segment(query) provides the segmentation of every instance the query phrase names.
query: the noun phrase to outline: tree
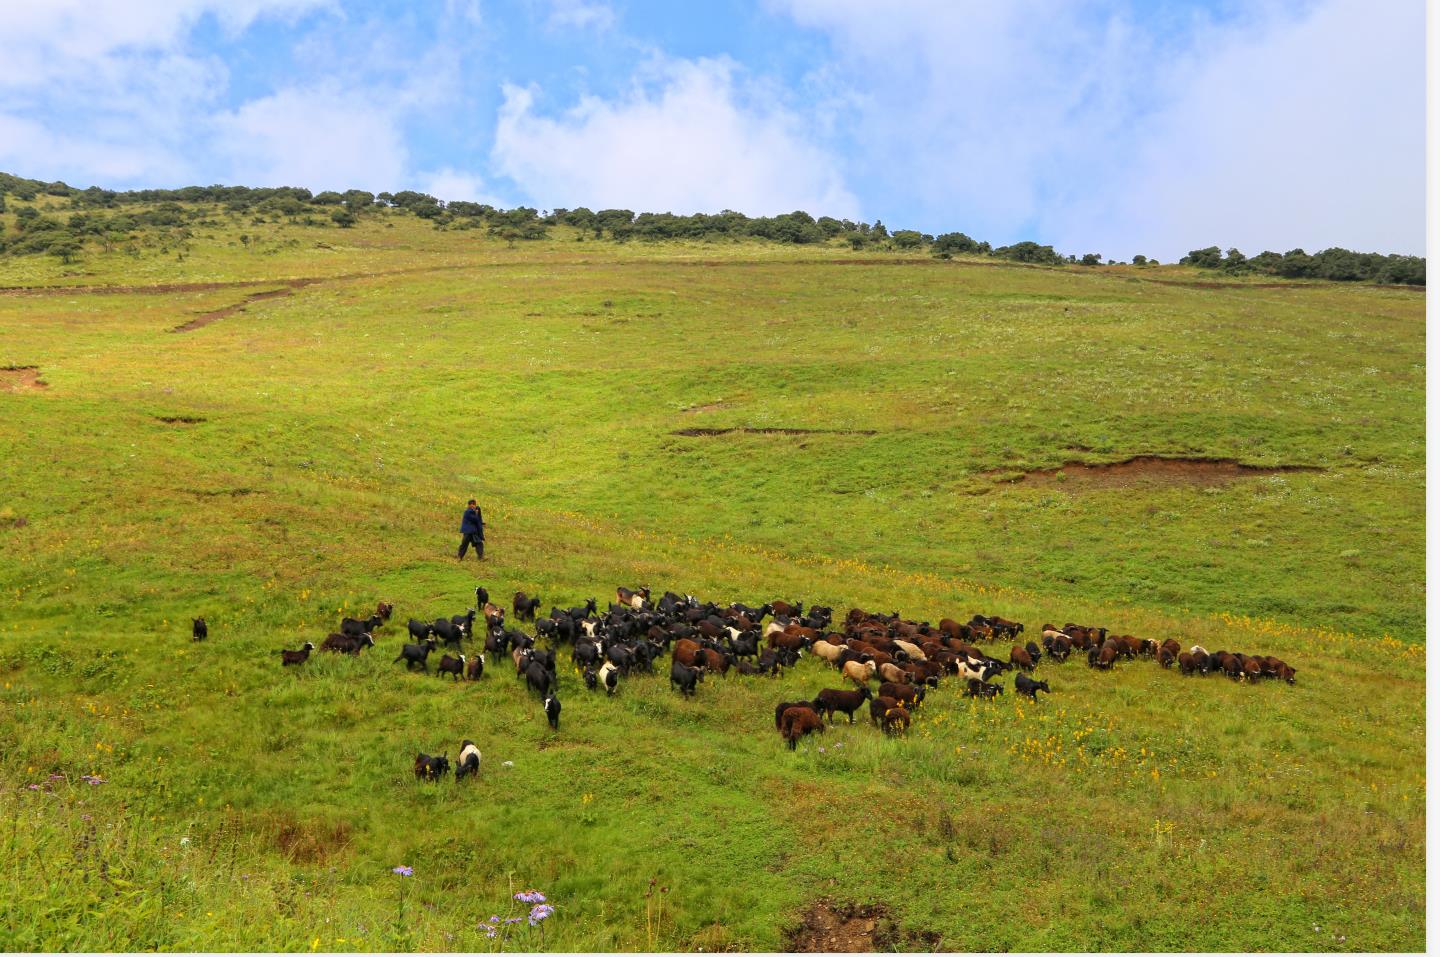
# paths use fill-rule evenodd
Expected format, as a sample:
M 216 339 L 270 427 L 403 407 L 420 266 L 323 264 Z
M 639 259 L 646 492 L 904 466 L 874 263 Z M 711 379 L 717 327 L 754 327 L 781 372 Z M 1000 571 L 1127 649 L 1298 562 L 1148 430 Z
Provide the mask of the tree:
M 76 239 L 67 236 L 56 240 L 50 243 L 47 252 L 61 259 L 62 263 L 70 264 L 79 256 L 83 248 L 82 244 Z
M 356 217 L 350 210 L 343 208 L 333 210 L 330 217 L 336 224 L 342 228 L 348 228 L 353 227 L 356 222 Z
M 927 237 L 923 234 L 915 230 L 897 230 L 892 234 L 892 238 L 898 248 L 905 249 L 914 249 L 924 245 Z
M 1182 265 L 1189 265 L 1204 268 L 1219 269 L 1222 264 L 1219 246 L 1212 246 L 1202 249 L 1192 250 L 1178 262 Z
M 935 237 L 934 244 L 935 251 L 945 253 L 974 253 L 981 252 L 981 245 L 963 232 L 941 233 Z
M 1147 257 L 1143 254 L 1136 254 L 1132 260 L 1132 264 L 1137 265 L 1145 265 L 1147 262 Z
M 1080 260 L 1080 265 L 1091 266 L 1097 266 L 1101 264 L 1102 258 L 1098 253 L 1087 253 L 1082 256 Z
M 1224 269 L 1227 273 L 1236 274 L 1242 272 L 1247 271 L 1247 258 L 1236 248 L 1230 248 L 1227 252 L 1226 257 L 1222 265 Z

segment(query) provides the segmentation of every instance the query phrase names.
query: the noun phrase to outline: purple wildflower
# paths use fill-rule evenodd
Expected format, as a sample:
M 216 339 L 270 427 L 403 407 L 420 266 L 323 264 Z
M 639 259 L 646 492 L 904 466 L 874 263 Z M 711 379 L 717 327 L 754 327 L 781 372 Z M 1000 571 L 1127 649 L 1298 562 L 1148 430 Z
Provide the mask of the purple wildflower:
M 500 917 L 497 915 L 491 915 L 489 919 L 488 918 L 488 923 L 496 924 L 500 921 Z
M 519 893 L 514 895 L 514 899 L 525 903 L 536 904 L 542 904 L 546 902 L 546 898 L 543 893 L 533 889 L 528 891 Z
M 400 865 L 392 869 L 392 873 L 404 877 L 408 877 L 413 876 L 413 868 L 404 865 Z
M 104 779 L 97 775 L 88 774 L 82 776 L 82 779 L 92 786 L 106 783 Z
M 504 921 L 506 925 L 517 923 L 524 919 L 524 918 L 519 917 L 509 918 Z
M 531 910 L 529 914 L 529 923 L 531 927 L 537 926 L 541 922 L 553 914 L 555 909 L 551 906 L 547 904 L 537 904 Z
M 28 789 L 33 791 L 37 791 L 41 790 L 41 784 L 28 784 Z
M 48 780 L 54 781 L 65 780 L 64 775 L 56 773 L 49 774 Z

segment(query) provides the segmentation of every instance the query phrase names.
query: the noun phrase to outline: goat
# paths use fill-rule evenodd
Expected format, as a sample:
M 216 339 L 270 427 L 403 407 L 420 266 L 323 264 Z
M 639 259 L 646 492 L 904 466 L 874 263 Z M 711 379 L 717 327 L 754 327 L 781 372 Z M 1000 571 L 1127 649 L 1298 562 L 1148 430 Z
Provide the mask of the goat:
M 293 651 L 289 650 L 282 650 L 279 652 L 282 658 L 282 666 L 298 665 L 307 661 L 314 646 L 312 642 L 307 641 L 301 649 Z

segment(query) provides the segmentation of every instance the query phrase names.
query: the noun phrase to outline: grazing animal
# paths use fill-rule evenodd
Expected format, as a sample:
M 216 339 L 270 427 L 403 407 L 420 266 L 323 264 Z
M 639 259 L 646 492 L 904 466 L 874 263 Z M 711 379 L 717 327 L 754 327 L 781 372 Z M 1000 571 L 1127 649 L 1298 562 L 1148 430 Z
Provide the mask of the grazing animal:
M 878 667 L 878 673 L 883 681 L 896 682 L 908 682 L 911 674 L 899 666 L 890 662 L 881 662 Z
M 313 643 L 307 641 L 301 649 L 292 651 L 290 650 L 281 650 L 282 666 L 298 665 L 307 661 L 314 647 Z
M 434 757 L 421 753 L 417 753 L 414 764 L 414 774 L 417 779 L 436 780 L 451 770 L 447 755 Z
M 554 690 L 556 683 L 556 676 L 539 661 L 530 660 L 525 667 L 525 678 L 528 689 L 536 691 L 543 699 Z
M 1035 662 L 1027 650 L 1018 645 L 1014 645 L 1011 650 L 1010 659 L 1012 665 L 1024 671 L 1029 672 L 1034 670 L 1035 666 Z
M 641 610 L 645 602 L 650 598 L 650 590 L 648 586 L 642 586 L 637 590 L 632 590 L 621 586 L 616 589 L 617 600 L 620 604 L 631 608 L 637 611 Z
M 432 624 L 411 618 L 406 625 L 410 636 L 416 640 L 422 642 L 431 636 L 434 632 Z
M 882 721 L 882 728 L 888 734 L 902 734 L 909 728 L 911 721 L 910 711 L 898 704 L 887 710 Z
M 488 591 L 484 586 L 477 586 L 475 590 L 476 602 L 475 606 L 477 610 L 483 609 L 490 601 Z
M 804 701 L 782 702 L 776 705 L 774 713 L 776 731 L 782 729 L 782 718 L 785 712 L 793 708 L 806 708 L 819 713 L 814 701 Z
M 875 696 L 870 703 L 870 712 L 873 725 L 880 725 L 886 712 L 898 705 L 896 699 L 886 696 Z
M 967 688 L 963 696 L 988 699 L 1003 694 L 1003 686 L 989 684 L 974 678 L 967 680 Z
M 383 623 L 383 619 L 378 614 L 364 620 L 346 617 L 342 619 L 340 629 L 341 633 L 356 636 L 371 633 Z
M 1178 657 L 1178 662 L 1180 674 L 1186 676 L 1195 674 L 1197 670 L 1196 656 L 1190 652 L 1181 652 Z
M 1031 657 L 1032 661 L 1038 664 L 1042 658 L 1042 652 L 1040 647 L 1036 645 L 1034 641 L 1030 641 L 1025 644 L 1025 649 Z
M 790 750 L 795 750 L 799 739 L 811 733 L 824 733 L 825 723 L 818 713 L 811 707 L 791 707 L 782 714 L 780 733 Z
M 686 696 L 693 695 L 696 690 L 696 684 L 703 679 L 704 668 L 688 666 L 677 660 L 672 660 L 670 675 L 670 684 L 678 687 L 682 695 Z
M 601 667 L 597 675 L 597 680 L 599 684 L 604 686 L 609 697 L 617 690 L 620 670 L 613 662 L 607 661 Z
M 437 667 L 437 675 L 442 675 L 448 673 L 452 675 L 453 680 L 459 681 L 463 676 L 466 663 L 466 659 L 463 654 L 456 657 L 447 654 L 442 657 Z
M 477 654 L 474 658 L 469 661 L 466 676 L 468 680 L 475 681 L 480 680 L 483 676 L 485 663 L 484 654 Z
M 380 617 L 383 621 L 387 621 L 393 616 L 393 604 L 381 600 L 377 605 L 375 614 Z
M 373 638 L 368 634 L 355 636 L 333 633 L 321 644 L 321 650 L 358 656 L 362 648 L 374 646 Z
M 837 711 L 847 714 L 850 723 L 854 724 L 854 712 L 873 696 L 867 685 L 859 690 L 848 690 L 826 689 L 819 692 L 814 703 L 817 712 L 823 711 L 829 721 L 833 722 L 833 714 Z
M 208 627 L 203 617 L 192 619 L 192 641 L 198 641 L 205 640 L 208 636 Z
M 1036 691 L 1051 693 L 1047 680 L 1034 680 L 1024 674 L 1016 674 L 1014 686 L 1017 694 L 1030 697 L 1032 700 L 1036 700 Z
M 391 663 L 405 662 L 408 672 L 416 664 L 420 665 L 423 671 L 428 672 L 427 658 L 429 653 L 436 647 L 436 640 L 432 637 L 419 644 L 408 643 L 403 646 L 400 655 Z
M 544 710 L 549 724 L 552 729 L 558 731 L 559 719 L 561 708 L 561 703 L 553 693 L 544 699 Z
M 905 705 L 917 705 L 924 700 L 926 690 L 924 686 L 917 686 L 901 683 L 885 682 L 879 686 L 879 695 L 890 697 Z
M 457 782 L 466 776 L 478 776 L 481 758 L 481 753 L 473 741 L 467 739 L 462 742 L 462 748 L 459 754 L 455 771 L 455 778 Z
M 877 669 L 874 661 L 848 661 L 844 666 L 842 670 L 843 675 L 858 685 L 868 685 L 870 678 L 874 676 Z
M 1157 655 L 1157 660 L 1161 667 L 1169 669 L 1175 662 L 1175 656 L 1171 649 L 1163 646 L 1159 648 Z
M 517 621 L 535 621 L 536 613 L 541 602 L 540 597 L 529 597 L 523 592 L 516 592 L 513 601 L 513 611 Z

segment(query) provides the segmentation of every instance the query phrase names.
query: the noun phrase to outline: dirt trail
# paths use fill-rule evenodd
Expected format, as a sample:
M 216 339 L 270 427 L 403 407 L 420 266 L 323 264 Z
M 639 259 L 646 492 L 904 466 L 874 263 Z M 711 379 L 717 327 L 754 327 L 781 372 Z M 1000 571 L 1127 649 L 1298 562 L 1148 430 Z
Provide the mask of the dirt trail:
M 823 429 L 784 427 L 727 427 L 725 428 L 689 428 L 673 431 L 672 435 L 692 437 L 699 436 L 719 436 L 732 433 L 755 434 L 807 435 L 822 434 L 857 435 L 875 435 L 878 431 L 869 429 Z
M 801 923 L 787 934 L 787 951 L 800 953 L 909 952 L 938 950 L 941 943 L 940 934 L 929 931 L 901 931 L 888 906 L 884 904 L 857 905 L 836 903 L 828 899 L 821 899 L 814 902 L 801 917 Z
M 1185 484 L 1206 486 L 1224 484 L 1244 478 L 1299 472 L 1322 472 L 1318 467 L 1298 465 L 1258 466 L 1244 464 L 1235 459 L 1141 455 L 1117 462 L 1092 464 L 1081 462 L 1070 462 L 1057 469 L 1041 469 L 1024 472 L 1017 476 L 1004 470 L 994 470 L 980 474 L 1004 484 L 1039 484 L 1056 485 L 1074 483 L 1095 487 L 1124 487 L 1140 482 L 1176 485 Z
M 311 283 L 297 280 L 291 287 L 254 293 L 247 296 L 240 303 L 203 313 L 188 321 L 169 330 L 173 333 L 189 332 L 206 326 L 218 320 L 242 311 L 251 303 L 264 300 L 290 296 L 294 288 Z

